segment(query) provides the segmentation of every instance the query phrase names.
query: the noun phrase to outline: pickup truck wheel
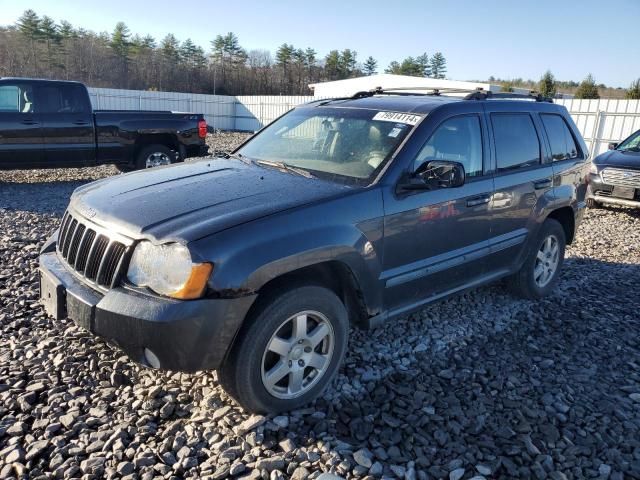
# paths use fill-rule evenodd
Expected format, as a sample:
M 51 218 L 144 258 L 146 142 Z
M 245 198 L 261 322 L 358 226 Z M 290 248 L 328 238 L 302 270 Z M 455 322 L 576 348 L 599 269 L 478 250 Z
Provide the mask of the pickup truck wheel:
M 564 258 L 566 242 L 564 229 L 558 221 L 548 218 L 541 227 L 533 246 L 520 270 L 507 280 L 509 288 L 518 295 L 529 299 L 538 299 L 550 293 L 557 283 Z
M 259 307 L 238 336 L 231 353 L 218 373 L 219 381 L 228 393 L 245 409 L 257 413 L 265 413 L 285 411 L 297 408 L 317 398 L 337 373 L 346 350 L 349 324 L 346 310 L 340 299 L 330 290 L 317 286 L 304 286 L 275 294 Z
M 141 149 L 136 160 L 136 169 L 143 169 L 156 167 L 166 165 L 173 163 L 177 160 L 176 153 L 166 146 L 159 144 L 154 144 L 149 146 L 148 146 Z

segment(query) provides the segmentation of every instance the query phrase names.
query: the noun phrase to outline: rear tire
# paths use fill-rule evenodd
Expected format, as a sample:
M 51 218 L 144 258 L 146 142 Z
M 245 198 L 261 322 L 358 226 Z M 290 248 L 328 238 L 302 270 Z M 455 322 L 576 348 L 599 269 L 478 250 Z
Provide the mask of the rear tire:
M 518 272 L 507 278 L 508 288 L 517 295 L 529 299 L 539 299 L 549 294 L 556 286 L 563 263 L 566 243 L 565 233 L 561 224 L 554 219 L 547 218 L 542 225 L 536 239 L 533 243 L 531 250 L 521 268 Z
M 178 161 L 178 154 L 165 145 L 157 144 L 153 144 L 141 149 L 136 158 L 135 167 L 137 170 L 172 164 Z
M 223 388 L 246 410 L 257 413 L 273 413 L 295 409 L 316 399 L 336 375 L 342 362 L 347 346 L 349 325 L 347 312 L 342 302 L 333 291 L 318 286 L 306 286 L 287 290 L 276 291 L 261 304 L 251 316 L 239 334 L 230 354 L 218 372 L 218 379 Z

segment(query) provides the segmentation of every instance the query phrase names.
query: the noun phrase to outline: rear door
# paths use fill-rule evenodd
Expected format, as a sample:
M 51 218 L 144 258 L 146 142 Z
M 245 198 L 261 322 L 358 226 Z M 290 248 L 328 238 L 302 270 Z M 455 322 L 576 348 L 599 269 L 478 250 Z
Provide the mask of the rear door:
M 43 125 L 42 133 L 45 147 L 45 159 L 47 166 L 52 167 L 56 166 L 77 167 L 95 164 L 95 140 L 93 116 L 86 88 L 80 84 L 44 82 L 38 85 L 36 94 L 40 108 Z
M 513 102 L 485 102 L 485 109 L 488 123 L 491 127 L 493 164 L 495 192 L 489 205 L 491 215 L 490 252 L 490 265 L 493 270 L 512 269 L 521 263 L 526 245 L 531 233 L 537 231 L 542 210 L 554 201 L 552 185 L 553 173 L 551 162 L 547 160 L 542 131 L 537 115 L 526 109 L 519 110 Z
M 0 168 L 31 168 L 41 166 L 43 159 L 43 145 L 41 123 L 41 118 L 34 102 L 34 90 L 31 82 L 11 81 L 2 81 L 0 85 Z

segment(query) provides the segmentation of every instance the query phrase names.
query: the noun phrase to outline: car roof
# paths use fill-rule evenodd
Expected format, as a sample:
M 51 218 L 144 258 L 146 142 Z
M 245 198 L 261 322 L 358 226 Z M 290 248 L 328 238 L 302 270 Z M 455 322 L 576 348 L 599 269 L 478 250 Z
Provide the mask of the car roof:
M 383 110 L 413 113 L 428 113 L 442 106 L 459 104 L 470 102 L 490 102 L 513 107 L 518 110 L 522 111 L 525 104 L 529 107 L 525 108 L 532 111 L 548 111 L 557 112 L 564 107 L 553 103 L 536 101 L 525 99 L 500 99 L 502 98 L 480 100 L 472 99 L 466 100 L 462 97 L 442 95 L 408 94 L 395 95 L 391 94 L 377 94 L 371 96 L 347 98 L 325 99 L 310 102 L 301 106 L 318 107 L 318 106 L 331 107 L 354 108 L 376 110 Z

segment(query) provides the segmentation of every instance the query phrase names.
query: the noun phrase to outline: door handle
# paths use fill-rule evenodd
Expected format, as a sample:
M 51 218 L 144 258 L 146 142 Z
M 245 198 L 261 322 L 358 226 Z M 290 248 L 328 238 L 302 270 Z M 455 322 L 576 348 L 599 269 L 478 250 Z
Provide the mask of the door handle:
M 534 186 L 534 190 L 535 188 L 536 190 L 550 188 L 552 185 L 551 179 L 543 179 L 545 180 L 541 180 L 533 182 Z
M 87 121 L 78 120 L 73 122 L 74 125 L 87 125 L 90 123 Z
M 486 204 L 488 204 L 490 200 L 490 196 L 484 195 L 482 196 L 474 197 L 470 199 L 468 199 L 466 203 L 467 207 L 472 207 L 481 205 Z
M 34 125 L 38 124 L 38 122 L 34 120 L 26 119 L 21 122 L 24 125 Z

